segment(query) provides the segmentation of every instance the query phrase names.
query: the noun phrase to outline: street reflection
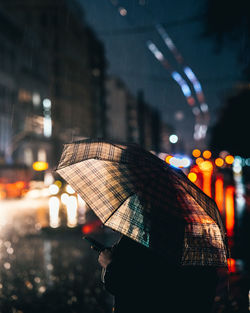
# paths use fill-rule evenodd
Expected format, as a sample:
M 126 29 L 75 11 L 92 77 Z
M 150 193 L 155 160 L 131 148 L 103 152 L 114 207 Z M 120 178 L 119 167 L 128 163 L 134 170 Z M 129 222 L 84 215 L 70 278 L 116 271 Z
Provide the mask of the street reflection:
M 56 197 L 54 196 L 49 199 L 49 208 L 50 226 L 54 228 L 58 227 L 60 223 L 59 218 L 59 205 L 60 207 L 59 199 Z
M 72 194 L 67 196 L 67 202 L 60 201 L 64 196 L 52 196 L 47 192 L 31 190 L 25 197 L 18 199 L 1 200 L 0 219 L 0 312 L 16 312 L 20 313 L 35 312 L 96 312 L 110 312 L 113 299 L 103 288 L 100 278 L 100 268 L 97 261 L 97 255 L 82 238 L 82 222 L 95 219 L 88 210 L 84 201 Z M 91 234 L 109 246 L 114 241 L 116 234 L 110 230 L 97 228 Z

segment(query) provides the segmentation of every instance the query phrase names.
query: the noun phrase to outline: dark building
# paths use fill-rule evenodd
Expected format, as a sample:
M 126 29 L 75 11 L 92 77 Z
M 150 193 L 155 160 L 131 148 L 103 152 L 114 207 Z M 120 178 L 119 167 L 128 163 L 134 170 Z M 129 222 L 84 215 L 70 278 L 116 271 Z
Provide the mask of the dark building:
M 144 99 L 143 92 L 139 91 L 137 96 L 132 95 L 125 84 L 120 79 L 113 77 L 109 77 L 106 81 L 106 93 L 107 115 L 107 137 L 114 140 L 126 142 L 134 142 L 139 144 L 149 150 L 153 150 L 156 152 L 169 151 L 169 141 L 164 138 L 168 139 L 169 135 L 170 127 L 163 123 L 157 110 L 151 107 Z
M 28 165 L 37 160 L 38 155 L 46 155 L 48 159 L 51 155 L 51 146 L 43 135 L 43 111 L 41 105 L 41 101 L 48 96 L 48 64 L 46 51 L 42 49 L 41 44 L 37 37 L 31 32 L 23 28 L 21 24 L 9 15 L 0 7 L 0 89 L 0 155 L 2 163 L 25 163 Z M 37 147 L 32 146 L 34 141 Z
M 51 141 L 58 155 L 54 155 L 56 160 L 60 152 L 61 144 L 74 139 L 93 136 L 105 137 L 105 108 L 104 95 L 105 63 L 104 50 L 102 44 L 96 38 L 90 28 L 86 25 L 82 11 L 75 1 L 57 0 L 52 1 L 46 0 L 12 0 L 0 2 L 10 17 L 18 21 L 22 26 L 25 33 L 32 33 L 37 39 L 41 46 L 41 51 L 47 55 L 48 68 L 46 80 L 48 88 L 48 93 L 45 98 L 45 104 L 42 100 L 43 107 L 44 129 L 44 136 Z M 43 69 L 43 63 L 38 58 L 38 63 Z

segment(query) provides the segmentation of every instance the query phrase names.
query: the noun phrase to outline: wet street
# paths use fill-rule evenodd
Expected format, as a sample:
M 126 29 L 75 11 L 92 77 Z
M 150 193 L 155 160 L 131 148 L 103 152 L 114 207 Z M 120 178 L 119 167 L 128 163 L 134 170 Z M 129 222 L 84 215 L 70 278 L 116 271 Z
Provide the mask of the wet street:
M 58 312 L 77 313 L 111 313 L 113 299 L 103 288 L 100 278 L 101 269 L 97 262 L 98 253 L 90 249 L 89 244 L 82 239 L 82 227 L 79 225 L 72 228 L 62 225 L 56 228 L 49 227 L 49 217 L 44 203 L 37 201 L 33 203 L 29 200 L 29 208 L 23 200 L 11 201 L 1 202 L 0 219 L 1 226 L 0 233 L 0 313 L 28 313 L 39 312 L 54 313 Z M 215 299 L 214 313 L 235 312 L 248 312 L 247 278 L 240 274 L 233 274 L 232 279 L 232 298 L 230 302 L 230 308 L 226 307 L 225 293 L 226 284 L 222 274 L 221 283 L 218 289 L 218 293 Z M 90 235 L 109 246 L 116 240 L 117 234 L 107 228 L 99 229 Z
M 80 226 L 72 228 L 62 226 L 57 228 L 42 227 L 37 218 L 39 210 L 22 208 L 19 203 L 17 210 L 9 201 L 8 209 L 2 204 L 1 209 L 0 252 L 0 313 L 57 312 L 110 312 L 112 299 L 104 290 L 100 280 L 100 267 L 97 262 L 97 252 L 91 250 L 89 244 L 83 240 Z M 108 245 L 114 238 L 114 232 L 105 229 L 92 235 Z M 40 211 L 46 214 L 45 209 Z

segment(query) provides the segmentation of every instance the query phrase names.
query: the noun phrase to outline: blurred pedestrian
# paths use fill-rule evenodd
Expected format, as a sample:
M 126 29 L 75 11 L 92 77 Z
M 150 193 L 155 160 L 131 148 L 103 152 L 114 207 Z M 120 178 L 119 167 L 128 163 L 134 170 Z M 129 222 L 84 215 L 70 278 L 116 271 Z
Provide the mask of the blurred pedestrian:
M 124 235 L 119 242 L 111 249 L 107 249 L 100 253 L 98 261 L 105 270 L 103 281 L 106 289 L 114 296 L 114 313 L 141 313 L 168 312 L 174 313 L 187 312 L 207 313 L 211 311 L 216 290 L 218 279 L 215 267 L 207 267 L 203 266 L 197 267 L 192 266 L 188 267 L 181 267 L 173 264 L 163 257 L 154 253 L 153 251 L 137 243 Z

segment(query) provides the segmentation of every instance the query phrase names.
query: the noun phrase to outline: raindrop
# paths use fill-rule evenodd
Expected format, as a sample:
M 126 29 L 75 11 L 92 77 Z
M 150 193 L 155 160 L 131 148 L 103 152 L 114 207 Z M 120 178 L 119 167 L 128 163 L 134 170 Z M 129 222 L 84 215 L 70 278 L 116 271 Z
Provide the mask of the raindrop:
M 19 298 L 15 295 L 13 295 L 11 296 L 12 300 L 17 300 Z
M 36 283 L 40 283 L 41 281 L 40 277 L 35 277 L 34 280 Z
M 52 264 L 48 264 L 47 267 L 48 270 L 53 270 L 53 265 Z
M 7 248 L 11 247 L 11 242 L 9 241 L 5 241 L 4 244 L 5 247 Z
M 40 293 L 44 293 L 46 290 L 45 286 L 41 286 L 38 290 Z
M 30 281 L 26 281 L 25 284 L 28 289 L 33 289 L 33 286 L 31 282 Z
M 174 116 L 177 121 L 180 121 L 184 119 L 184 113 L 182 111 L 178 111 L 174 113 L 176 114 Z
M 4 265 L 5 269 L 7 269 L 7 270 L 11 268 L 11 264 L 7 262 L 5 262 Z
M 14 249 L 10 247 L 11 248 L 7 248 L 7 253 L 9 254 L 13 254 L 14 250 Z
M 77 298 L 74 296 L 73 295 L 71 299 L 72 301 L 73 302 L 77 302 Z

